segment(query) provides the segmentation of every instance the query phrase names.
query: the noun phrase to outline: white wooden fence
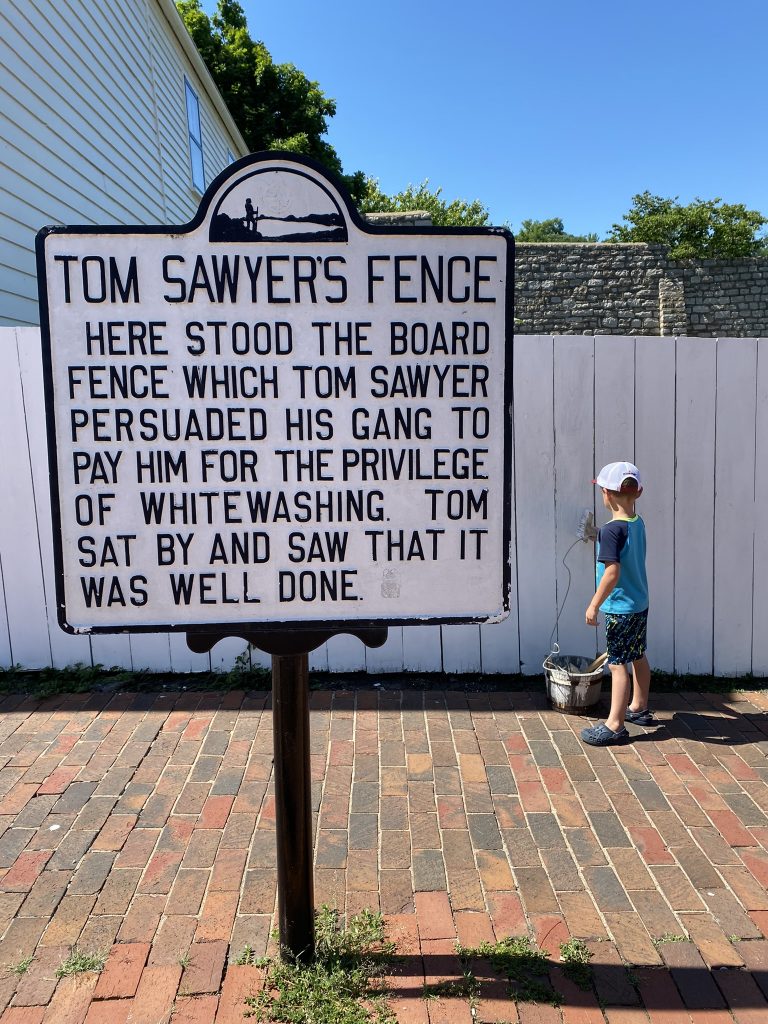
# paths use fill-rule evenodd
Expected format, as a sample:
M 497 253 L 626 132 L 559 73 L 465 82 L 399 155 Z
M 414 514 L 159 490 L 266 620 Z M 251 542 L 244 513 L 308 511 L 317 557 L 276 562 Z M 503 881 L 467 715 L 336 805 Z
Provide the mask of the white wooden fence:
M 514 348 L 513 583 L 510 617 L 501 624 L 482 626 L 416 626 L 392 629 L 385 647 L 370 651 L 352 637 L 338 636 L 310 657 L 315 668 L 343 671 L 539 672 L 571 573 L 571 584 L 556 635 L 564 652 L 594 654 L 601 637 L 584 624 L 584 611 L 593 590 L 594 549 L 580 542 L 562 560 L 576 538 L 580 514 L 588 507 L 603 515 L 591 481 L 601 464 L 627 458 L 640 466 L 646 488 L 639 505 L 648 529 L 648 564 L 650 588 L 649 658 L 656 669 L 724 675 L 768 674 L 768 339 L 724 339 L 582 336 L 518 336 Z M 183 634 L 68 636 L 56 624 L 40 342 L 37 328 L 0 330 L 0 666 L 60 667 L 78 662 L 163 671 L 227 670 L 246 645 L 237 639 L 217 644 L 210 658 L 188 652 Z M 254 654 L 256 662 L 266 664 L 268 657 Z

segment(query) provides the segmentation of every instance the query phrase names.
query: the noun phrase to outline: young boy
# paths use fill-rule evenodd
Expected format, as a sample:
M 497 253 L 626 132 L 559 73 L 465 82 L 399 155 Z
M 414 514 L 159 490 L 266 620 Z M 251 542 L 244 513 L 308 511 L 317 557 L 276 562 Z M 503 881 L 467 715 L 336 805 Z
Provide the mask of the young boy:
M 604 505 L 612 514 L 611 520 L 599 529 L 598 540 L 595 594 L 586 611 L 586 624 L 597 626 L 598 609 L 605 613 L 608 662 L 611 673 L 611 708 L 606 722 L 583 730 L 581 736 L 585 743 L 601 746 L 625 741 L 629 735 L 624 725 L 625 720 L 642 725 L 654 724 L 648 706 L 650 668 L 645 654 L 648 604 L 648 590 L 645 566 L 646 537 L 643 520 L 635 513 L 635 503 L 643 491 L 637 466 L 627 462 L 615 462 L 603 467 L 594 482 L 601 487 Z M 633 680 L 627 669 L 631 663 Z

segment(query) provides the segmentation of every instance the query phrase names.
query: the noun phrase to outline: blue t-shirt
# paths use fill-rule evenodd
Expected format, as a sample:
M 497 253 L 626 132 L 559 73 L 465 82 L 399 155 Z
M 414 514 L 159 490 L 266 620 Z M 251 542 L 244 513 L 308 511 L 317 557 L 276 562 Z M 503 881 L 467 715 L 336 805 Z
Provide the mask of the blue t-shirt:
M 598 587 L 603 576 L 606 564 L 620 563 L 620 576 L 618 584 L 602 604 L 599 610 L 609 614 L 633 614 L 648 609 L 648 590 L 645 566 L 646 544 L 645 527 L 642 519 L 638 515 L 628 520 L 612 520 L 600 528 L 598 535 L 596 581 Z

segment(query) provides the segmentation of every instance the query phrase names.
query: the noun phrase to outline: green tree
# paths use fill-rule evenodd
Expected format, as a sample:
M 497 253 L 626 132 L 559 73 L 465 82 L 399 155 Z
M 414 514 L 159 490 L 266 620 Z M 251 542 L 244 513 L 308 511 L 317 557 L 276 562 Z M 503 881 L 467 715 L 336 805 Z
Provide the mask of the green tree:
M 678 202 L 678 197 L 662 198 L 647 191 L 633 196 L 632 206 L 623 219 L 625 223 L 613 225 L 607 240 L 618 242 L 639 242 L 660 243 L 669 246 L 669 256 L 673 259 L 706 258 L 732 259 L 768 253 L 768 240 L 759 233 L 768 220 L 756 210 L 748 210 L 744 204 L 724 204 L 720 198 L 705 200 L 697 198 L 685 207 Z
M 520 230 L 514 234 L 517 242 L 536 242 L 565 243 L 582 242 L 598 242 L 598 234 L 576 235 L 570 234 L 565 232 L 562 218 L 551 218 L 539 221 L 529 219 L 523 220 Z
M 202 9 L 200 0 L 177 0 L 176 7 L 250 150 L 282 149 L 312 157 L 338 174 L 342 173 L 341 162 L 334 148 L 324 138 L 329 120 L 336 112 L 335 101 L 325 96 L 318 83 L 310 80 L 291 63 L 275 64 L 263 42 L 252 40 L 241 4 L 236 0 L 218 0 L 216 12 L 210 18 Z M 362 187 L 363 175 L 352 175 L 346 181 L 353 191 Z
M 430 190 L 428 179 L 416 186 L 410 184 L 403 190 L 391 196 L 386 195 L 380 188 L 377 179 L 369 177 L 364 180 L 364 189 L 359 204 L 362 213 L 385 212 L 399 212 L 421 210 L 430 213 L 434 226 L 486 226 L 489 222 L 489 212 L 478 199 L 470 202 L 460 199 L 455 199 L 449 202 L 442 198 L 442 188 Z

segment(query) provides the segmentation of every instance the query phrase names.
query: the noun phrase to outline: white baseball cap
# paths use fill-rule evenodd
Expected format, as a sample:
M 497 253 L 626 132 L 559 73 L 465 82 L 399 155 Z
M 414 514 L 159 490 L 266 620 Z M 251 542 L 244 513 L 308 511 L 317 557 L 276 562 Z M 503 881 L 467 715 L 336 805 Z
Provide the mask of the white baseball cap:
M 625 481 L 629 479 L 635 481 L 639 489 L 641 482 L 639 471 L 635 465 L 623 461 L 608 464 L 602 468 L 593 482 L 602 487 L 615 492 L 620 492 Z

